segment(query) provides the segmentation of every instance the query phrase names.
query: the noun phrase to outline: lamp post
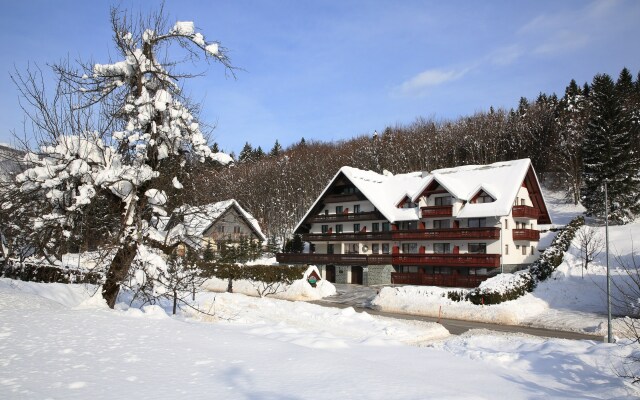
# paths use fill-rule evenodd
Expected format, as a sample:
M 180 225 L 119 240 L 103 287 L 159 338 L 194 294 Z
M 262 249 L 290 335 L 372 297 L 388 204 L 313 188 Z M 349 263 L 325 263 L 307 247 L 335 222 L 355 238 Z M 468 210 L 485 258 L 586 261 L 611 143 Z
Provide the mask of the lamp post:
M 499 226 L 500 226 L 500 273 L 502 274 L 504 273 L 503 256 L 504 247 L 503 246 L 503 228 L 502 221 L 500 217 L 497 217 Z
M 609 256 L 609 242 L 608 209 L 608 197 L 607 182 L 605 179 L 604 183 L 605 205 L 605 230 L 606 252 L 606 262 L 607 284 L 607 310 L 608 314 L 607 323 L 607 342 L 610 343 L 612 342 L 611 315 L 611 308 L 610 285 L 610 279 Z

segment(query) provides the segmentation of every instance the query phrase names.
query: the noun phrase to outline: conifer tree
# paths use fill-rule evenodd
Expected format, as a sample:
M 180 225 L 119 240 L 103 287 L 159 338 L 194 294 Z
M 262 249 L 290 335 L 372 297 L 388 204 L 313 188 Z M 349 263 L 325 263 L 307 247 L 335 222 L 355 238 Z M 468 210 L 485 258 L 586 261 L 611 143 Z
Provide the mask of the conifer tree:
M 252 161 L 253 155 L 254 155 L 254 151 L 250 143 L 246 142 L 238 157 L 238 162 L 241 163 Z
M 640 164 L 637 152 L 632 147 L 633 140 L 630 113 L 625 111 L 616 86 L 610 76 L 604 74 L 600 74 L 595 77 L 591 86 L 590 100 L 591 110 L 583 149 L 584 159 L 584 175 L 585 187 L 583 201 L 589 215 L 604 217 L 604 194 L 602 190 L 603 184 L 607 180 L 609 200 L 609 218 L 615 223 L 625 223 L 631 221 L 638 212 L 638 192 L 640 188 L 637 176 Z
M 270 150 L 269 155 L 272 157 L 278 157 L 280 154 L 282 150 L 282 148 L 277 139 L 276 139 L 275 143 L 272 149 Z
M 582 148 L 587 127 L 588 115 L 588 105 L 582 90 L 577 84 L 575 80 L 572 80 L 566 89 L 564 97 L 560 100 L 557 111 L 557 115 L 556 122 L 558 126 L 558 139 L 556 145 L 556 151 L 558 155 L 558 164 L 563 175 L 563 181 L 575 205 L 580 201 L 581 193 L 583 168 L 582 153 Z

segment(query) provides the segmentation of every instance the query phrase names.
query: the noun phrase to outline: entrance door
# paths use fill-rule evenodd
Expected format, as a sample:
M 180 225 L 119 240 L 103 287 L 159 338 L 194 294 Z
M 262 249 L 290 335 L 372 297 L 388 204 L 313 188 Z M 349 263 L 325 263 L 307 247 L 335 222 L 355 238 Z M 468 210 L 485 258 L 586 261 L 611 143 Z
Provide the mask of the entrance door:
M 325 270 L 326 280 L 330 282 L 335 283 L 336 281 L 336 269 L 334 265 L 327 265 L 325 268 Z
M 354 284 L 358 284 L 362 285 L 363 283 L 363 267 L 361 266 L 352 266 L 351 269 L 351 283 Z

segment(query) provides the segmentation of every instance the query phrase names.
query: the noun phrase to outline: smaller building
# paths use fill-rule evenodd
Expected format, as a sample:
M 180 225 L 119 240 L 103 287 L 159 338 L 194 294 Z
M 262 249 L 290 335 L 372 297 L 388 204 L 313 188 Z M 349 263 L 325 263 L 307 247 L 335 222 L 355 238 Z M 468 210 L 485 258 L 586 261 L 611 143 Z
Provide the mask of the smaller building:
M 252 215 L 242 208 L 236 200 L 232 199 L 200 206 L 185 206 L 175 211 L 165 224 L 171 241 L 178 240 L 181 244 L 178 249 L 178 253 L 184 253 L 185 245 L 198 250 L 208 249 L 217 252 L 222 243 L 239 243 L 244 237 L 255 243 L 263 244 L 267 239 L 262 232 L 258 222 Z

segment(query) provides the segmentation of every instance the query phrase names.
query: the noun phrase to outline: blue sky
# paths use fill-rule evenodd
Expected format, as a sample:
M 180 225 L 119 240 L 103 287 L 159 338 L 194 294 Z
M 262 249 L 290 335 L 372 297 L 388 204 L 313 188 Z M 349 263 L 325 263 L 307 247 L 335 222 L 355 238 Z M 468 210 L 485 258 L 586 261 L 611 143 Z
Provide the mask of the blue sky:
M 454 118 L 494 107 L 515 107 L 521 96 L 532 98 L 541 92 L 561 94 L 572 77 L 582 84 L 601 71 L 616 76 L 625 65 L 636 75 L 640 69 L 640 1 L 353 1 L 349 0 L 323 1 L 168 1 L 164 5 L 172 20 L 193 20 L 207 39 L 220 41 L 229 51 L 233 64 L 242 69 L 235 80 L 226 76 L 220 65 L 198 64 L 192 70 L 207 73 L 184 86 L 195 101 L 202 102 L 202 120 L 217 126 L 213 138 L 225 151 L 238 153 L 245 141 L 269 151 L 276 139 L 286 146 L 301 139 L 338 140 L 382 130 L 385 126 L 412 122 L 416 117 Z M 108 16 L 112 3 L 137 12 L 150 9 L 152 2 L 124 0 L 118 2 L 21 0 L 4 2 L 0 20 L 0 142 L 12 142 L 11 130 L 22 134 L 22 113 L 18 104 L 18 93 L 9 76 L 14 67 L 24 69 L 30 62 L 43 66 L 67 57 L 106 63 L 113 52 Z

